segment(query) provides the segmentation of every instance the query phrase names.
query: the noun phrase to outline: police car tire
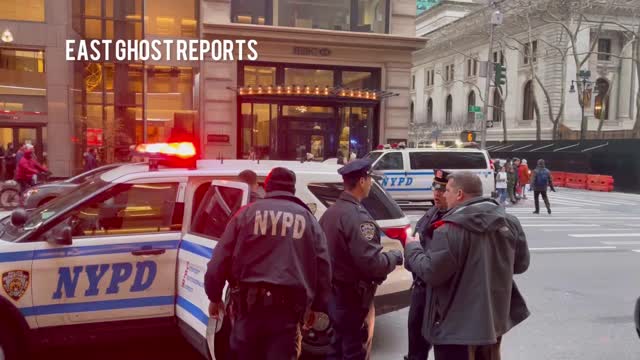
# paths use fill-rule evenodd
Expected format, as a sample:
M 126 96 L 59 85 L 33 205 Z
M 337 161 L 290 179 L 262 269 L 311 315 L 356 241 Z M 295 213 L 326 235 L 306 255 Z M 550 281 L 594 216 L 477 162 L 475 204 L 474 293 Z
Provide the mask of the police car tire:
M 5 325 L 0 325 L 0 360 L 15 360 L 19 359 L 18 354 L 18 339 L 11 335 L 9 327 Z

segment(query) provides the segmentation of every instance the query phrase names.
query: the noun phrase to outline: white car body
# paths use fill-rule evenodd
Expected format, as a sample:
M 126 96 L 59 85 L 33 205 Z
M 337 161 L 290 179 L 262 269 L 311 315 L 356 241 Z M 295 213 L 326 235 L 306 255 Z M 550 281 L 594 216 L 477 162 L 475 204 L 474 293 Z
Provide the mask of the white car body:
M 470 171 L 476 173 L 483 182 L 483 195 L 489 197 L 495 189 L 494 174 L 488 153 L 482 150 L 467 148 L 408 148 L 406 149 L 392 149 L 378 150 L 370 152 L 367 157 L 374 159 L 373 170 L 384 178 L 379 182 L 384 188 L 400 204 L 433 200 L 432 184 L 434 176 L 434 168 L 451 172 L 460 171 Z

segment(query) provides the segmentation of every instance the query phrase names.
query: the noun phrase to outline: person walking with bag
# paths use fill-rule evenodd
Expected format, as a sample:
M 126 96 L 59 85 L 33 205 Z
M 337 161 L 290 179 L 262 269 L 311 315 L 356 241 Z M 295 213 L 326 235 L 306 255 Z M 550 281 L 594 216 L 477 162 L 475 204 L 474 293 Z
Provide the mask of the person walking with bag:
M 547 193 L 547 189 L 550 188 L 554 192 L 556 191 L 553 185 L 551 173 L 545 166 L 545 162 L 543 159 L 539 159 L 537 163 L 537 167 L 534 171 L 531 180 L 531 185 L 533 189 L 534 193 L 534 199 L 535 209 L 534 214 L 539 214 L 539 198 L 541 194 L 549 215 L 551 213 L 551 208 Z

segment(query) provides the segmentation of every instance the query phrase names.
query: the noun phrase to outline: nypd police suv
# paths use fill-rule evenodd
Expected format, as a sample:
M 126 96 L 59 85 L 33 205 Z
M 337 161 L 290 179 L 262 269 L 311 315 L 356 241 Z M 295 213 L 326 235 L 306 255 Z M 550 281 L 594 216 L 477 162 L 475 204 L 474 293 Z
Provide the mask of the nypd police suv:
M 0 360 L 10 360 L 27 356 L 25 351 L 35 345 L 87 340 L 100 337 L 102 333 L 131 335 L 130 330 L 140 333 L 178 328 L 203 355 L 207 355 L 208 299 L 202 287 L 206 266 L 230 218 L 248 199 L 248 186 L 236 180 L 240 171 L 250 168 L 263 180 L 273 167 L 286 166 L 297 174 L 296 195 L 319 217 L 343 190 L 337 165 L 272 161 L 227 160 L 223 161 L 202 160 L 197 162 L 190 157 L 196 154 L 192 144 L 151 144 L 138 149 L 155 155 L 148 163 L 122 165 L 86 182 L 74 190 L 28 213 L 18 210 L 0 221 Z M 379 185 L 374 187 L 368 200 L 363 205 L 368 208 L 381 229 L 385 248 L 401 248 L 400 239 L 404 240 L 410 230 L 409 220 Z M 376 292 L 380 314 L 408 305 L 408 297 L 397 294 L 409 291 L 411 275 L 399 266 Z M 307 351 L 321 353 L 327 350 L 330 339 L 330 326 L 327 316 L 318 316 L 313 328 L 305 334 L 304 346 Z
M 389 194 L 401 205 L 427 201 L 433 201 L 433 192 L 431 187 L 434 177 L 433 169 L 440 169 L 448 171 L 470 171 L 475 173 L 482 179 L 484 196 L 490 196 L 495 189 L 494 176 L 489 157 L 487 151 L 471 148 L 400 148 L 394 149 L 390 148 L 369 152 L 368 157 L 374 161 L 373 170 L 384 178 L 379 182 Z

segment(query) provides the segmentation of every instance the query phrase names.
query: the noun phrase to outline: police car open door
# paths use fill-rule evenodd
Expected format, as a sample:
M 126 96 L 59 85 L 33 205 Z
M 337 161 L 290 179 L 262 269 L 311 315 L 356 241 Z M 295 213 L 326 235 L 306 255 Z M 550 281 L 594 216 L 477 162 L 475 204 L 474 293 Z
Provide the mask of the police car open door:
M 204 289 L 204 277 L 208 263 L 229 221 L 240 208 L 248 203 L 249 189 L 247 184 L 233 181 L 214 180 L 201 202 L 197 210 L 192 214 L 190 226 L 183 237 L 179 248 L 177 282 L 177 292 L 176 313 L 178 317 L 181 330 L 186 338 L 190 342 L 204 355 L 215 359 L 214 350 L 214 335 L 223 323 L 215 321 L 210 321 L 208 313 L 209 301 Z M 187 194 L 191 196 L 196 194 Z

